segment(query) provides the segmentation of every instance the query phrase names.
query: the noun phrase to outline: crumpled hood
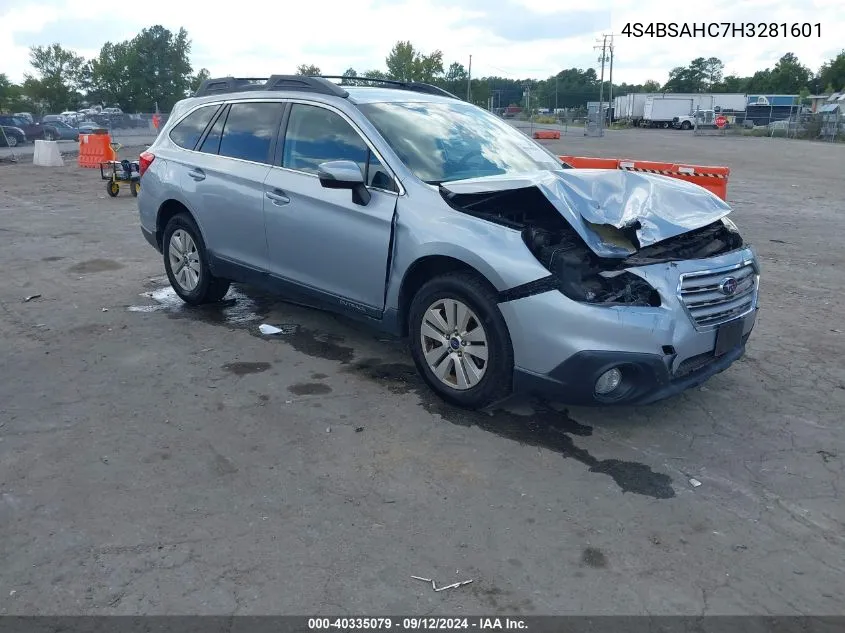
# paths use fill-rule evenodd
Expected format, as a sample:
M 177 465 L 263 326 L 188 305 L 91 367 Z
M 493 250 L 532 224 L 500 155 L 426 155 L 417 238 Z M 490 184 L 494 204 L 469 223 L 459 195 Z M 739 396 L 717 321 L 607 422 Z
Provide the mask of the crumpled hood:
M 642 248 L 710 224 L 729 214 L 731 208 L 715 194 L 694 184 L 664 176 L 603 169 L 570 169 L 493 176 L 443 183 L 440 187 L 449 193 L 462 194 L 490 193 L 536 187 L 575 229 L 590 248 L 600 257 L 625 257 Z M 636 245 L 621 232 L 636 237 Z

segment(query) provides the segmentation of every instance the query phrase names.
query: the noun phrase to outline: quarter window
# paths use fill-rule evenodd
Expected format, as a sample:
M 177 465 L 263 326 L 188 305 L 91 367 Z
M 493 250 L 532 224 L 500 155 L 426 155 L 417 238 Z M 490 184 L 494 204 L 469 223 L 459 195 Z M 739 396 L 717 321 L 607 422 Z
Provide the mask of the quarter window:
M 224 156 L 268 164 L 270 147 L 278 129 L 279 117 L 283 107 L 281 103 L 250 103 L 232 103 L 226 119 L 219 147 L 219 154 Z
M 224 111 L 217 119 L 210 130 L 199 149 L 200 152 L 213 154 L 217 154 L 219 150 L 224 124 L 226 120 L 226 114 Z
M 213 105 L 207 106 L 199 108 L 187 116 L 170 131 L 170 137 L 172 141 L 182 148 L 193 150 L 206 127 L 219 107 L 218 103 Z

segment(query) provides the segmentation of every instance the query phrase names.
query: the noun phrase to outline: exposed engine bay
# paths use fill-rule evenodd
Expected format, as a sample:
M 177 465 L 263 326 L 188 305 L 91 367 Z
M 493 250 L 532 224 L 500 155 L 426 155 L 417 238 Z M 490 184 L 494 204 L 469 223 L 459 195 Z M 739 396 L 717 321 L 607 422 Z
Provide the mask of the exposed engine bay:
M 701 227 L 641 248 L 637 241 L 635 222 L 622 230 L 610 225 L 587 224 L 603 241 L 626 247 L 630 254 L 624 257 L 599 257 L 585 242 L 581 236 L 538 188 L 529 186 L 516 189 L 478 193 L 456 193 L 440 190 L 445 200 L 456 210 L 521 231 L 524 242 L 533 255 L 551 274 L 550 279 L 532 283 L 532 290 L 538 292 L 553 286 L 573 300 L 591 303 L 657 306 L 661 304 L 659 294 L 643 278 L 625 270 L 632 267 L 682 260 L 713 257 L 743 247 L 743 240 L 730 221 L 722 218 Z

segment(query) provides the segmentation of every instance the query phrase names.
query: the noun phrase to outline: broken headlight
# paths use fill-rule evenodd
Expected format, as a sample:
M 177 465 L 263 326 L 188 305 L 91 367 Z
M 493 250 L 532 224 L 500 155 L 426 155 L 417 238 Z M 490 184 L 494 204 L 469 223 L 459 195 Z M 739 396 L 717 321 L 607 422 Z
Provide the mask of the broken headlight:
M 629 272 L 622 271 L 617 273 L 607 274 L 601 274 L 584 281 L 585 293 L 585 302 L 601 304 L 615 304 L 656 307 L 661 305 L 659 293 L 641 277 Z
M 734 233 L 739 233 L 738 227 L 732 220 L 727 217 L 721 218 L 722 222 L 726 228 L 730 231 Z
M 611 262 L 597 258 L 573 232 L 557 234 L 537 229 L 528 229 L 523 235 L 526 243 L 533 254 L 555 279 L 561 292 L 572 300 L 585 303 L 606 305 L 661 306 L 660 294 L 642 278 L 624 270 L 613 270 L 613 265 L 619 265 L 618 261 Z

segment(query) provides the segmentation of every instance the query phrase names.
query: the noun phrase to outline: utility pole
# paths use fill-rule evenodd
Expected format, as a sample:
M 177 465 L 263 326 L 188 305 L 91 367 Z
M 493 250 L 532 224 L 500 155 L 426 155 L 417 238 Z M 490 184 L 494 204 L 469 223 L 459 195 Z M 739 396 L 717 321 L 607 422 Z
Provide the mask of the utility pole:
M 468 79 L 467 86 L 467 101 L 471 103 L 471 73 L 472 55 L 469 55 Z
M 610 44 L 609 48 L 610 52 L 610 68 L 609 75 L 610 73 L 609 86 L 609 119 L 608 123 L 611 124 L 613 120 L 613 72 L 614 49 L 613 40 L 613 36 L 611 33 L 610 38 Z
M 603 96 L 604 73 L 606 56 L 607 40 L 608 36 L 604 34 L 601 46 L 601 54 L 599 60 L 601 63 L 600 90 L 599 101 L 599 127 L 600 135 L 604 125 Z M 597 45 L 593 48 L 599 48 Z

